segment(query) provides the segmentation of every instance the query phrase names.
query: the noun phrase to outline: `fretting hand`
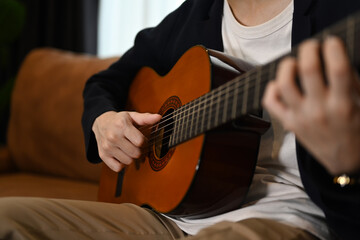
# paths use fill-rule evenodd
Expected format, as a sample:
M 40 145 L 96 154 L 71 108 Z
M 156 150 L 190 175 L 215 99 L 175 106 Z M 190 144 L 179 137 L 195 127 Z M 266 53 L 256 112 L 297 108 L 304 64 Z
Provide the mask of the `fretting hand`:
M 279 64 L 276 79 L 268 84 L 263 100 L 264 107 L 276 118 L 282 123 L 285 129 L 292 131 L 296 134 L 297 138 L 329 172 L 334 175 L 345 173 L 355 173 L 360 171 L 360 84 L 357 74 L 351 66 L 342 41 L 335 37 L 328 37 L 323 44 L 316 40 L 309 40 L 299 46 L 298 59 L 286 58 Z M 298 74 L 302 91 L 299 89 L 295 79 Z M 320 56 L 322 54 L 323 62 Z

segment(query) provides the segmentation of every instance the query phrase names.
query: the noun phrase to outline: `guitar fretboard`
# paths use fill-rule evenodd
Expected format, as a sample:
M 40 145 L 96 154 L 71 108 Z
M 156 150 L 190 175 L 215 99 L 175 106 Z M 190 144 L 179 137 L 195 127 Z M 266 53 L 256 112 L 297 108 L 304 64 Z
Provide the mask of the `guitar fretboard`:
M 261 101 L 267 82 L 275 78 L 276 71 L 278 63 L 286 56 L 295 56 L 298 48 L 294 47 L 292 52 L 268 64 L 257 67 L 237 77 L 206 94 L 194 100 L 175 110 L 172 115 L 174 127 L 170 136 L 169 143 L 169 147 L 175 146 L 201 134 L 247 114 L 251 111 L 260 109 L 261 105 Z M 336 24 L 313 37 L 321 41 L 330 35 L 335 35 L 341 38 L 344 42 L 351 62 L 357 67 L 359 64 L 358 43 L 359 39 L 359 29 L 360 13 L 357 13 Z M 168 122 L 168 119 L 163 120 Z

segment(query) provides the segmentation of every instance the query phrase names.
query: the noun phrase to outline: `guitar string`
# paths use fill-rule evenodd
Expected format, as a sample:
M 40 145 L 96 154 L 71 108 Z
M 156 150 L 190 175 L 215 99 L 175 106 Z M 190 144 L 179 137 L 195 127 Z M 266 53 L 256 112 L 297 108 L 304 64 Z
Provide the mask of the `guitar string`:
M 250 71 L 248 72 L 250 76 L 245 77 L 241 78 L 243 76 L 242 74 L 239 80 L 245 80 L 244 83 L 247 79 L 246 78 L 250 77 L 248 81 L 250 84 L 253 83 L 251 78 L 252 75 L 257 74 L 257 68 L 256 67 L 255 71 Z M 211 108 L 211 112 L 209 112 L 210 117 L 211 118 L 206 118 L 207 122 L 209 119 L 211 120 L 215 117 L 217 116 L 213 115 L 214 111 L 218 111 L 218 109 Z M 212 107 L 213 107 L 226 100 L 221 99 L 219 100 L 220 95 L 219 95 L 215 97 L 218 98 L 218 102 L 212 103 Z M 216 89 L 215 88 L 213 96 L 214 95 L 218 94 L 222 94 L 222 90 L 224 90 L 225 86 L 220 89 Z M 158 143 L 153 140 L 158 138 L 155 137 L 149 140 L 150 144 L 152 145 Z M 176 121 L 178 122 L 193 114 L 194 113 L 189 113 L 191 114 L 186 115 Z M 182 127 L 181 132 L 184 132 L 184 130 L 192 130 L 193 126 L 189 126 L 191 127 L 183 128 Z M 196 105 L 188 109 L 185 109 L 182 113 L 190 112 L 190 109 L 195 107 L 197 105 L 193 104 Z M 265 74 L 263 73 L 262 72 L 261 77 L 265 75 L 270 72 L 269 71 L 268 69 L 265 69 Z M 188 123 L 192 121 L 191 119 L 185 121 L 184 124 L 188 125 Z M 237 81 L 233 82 L 229 81 L 233 84 L 237 84 L 239 82 Z M 264 80 L 260 80 L 261 83 L 263 83 L 269 79 Z M 254 84 L 253 86 L 249 86 L 249 89 L 254 89 Z M 212 99 L 210 99 L 206 98 L 205 101 L 212 101 Z M 240 91 L 237 95 L 240 95 L 244 92 Z M 176 124 L 176 122 L 171 122 L 173 123 L 166 125 L 168 126 L 172 124 Z M 170 135 L 165 138 L 162 139 L 170 138 L 172 136 Z M 173 129 L 170 129 L 165 132 L 173 131 Z M 156 131 L 153 131 L 152 134 L 156 134 Z M 264 65 L 262 68 L 263 68 L 269 65 Z M 241 85 L 241 89 L 242 88 L 245 83 Z M 158 140 L 158 142 L 159 142 L 164 140 Z M 226 114 L 228 114 L 229 110 L 228 110 Z M 222 114 L 225 114 L 223 110 Z M 143 148 L 148 148 L 148 146 L 147 146 Z M 162 127 L 161 129 L 162 129 L 166 127 Z M 215 90 L 218 90 L 217 93 Z M 197 100 L 200 98 L 196 99 Z M 167 141 L 166 144 L 168 143 Z
M 153 128 L 155 129 L 161 124 L 165 121 L 166 123 L 167 118 L 172 118 L 178 116 L 176 115 L 169 115 L 164 118 L 163 118 L 161 122 L 148 128 Z M 245 74 L 240 75 L 242 78 L 239 80 L 243 80 L 247 78 L 248 76 L 243 77 L 245 75 L 250 74 L 256 74 L 257 72 L 256 70 L 260 67 L 252 69 L 248 72 L 244 73 Z M 216 91 L 223 91 L 225 87 L 226 88 L 231 87 L 229 86 L 224 86 L 228 84 L 226 83 L 219 87 L 221 88 L 215 89 L 213 91 L 213 95 L 217 94 L 214 92 Z M 243 81 L 239 87 L 240 88 L 241 86 L 242 88 L 245 83 Z M 203 97 L 204 95 L 194 100 L 193 102 Z M 266 67 L 267 66 L 271 64 L 269 64 L 261 67 L 260 68 L 262 68 Z M 182 108 L 187 106 L 187 104 L 180 107 Z M 340 35 L 344 33 L 340 32 L 337 34 Z M 282 58 L 282 57 L 274 61 L 275 62 L 280 59 Z M 194 106 L 192 108 L 196 107 L 197 105 L 194 104 Z M 232 82 L 235 84 L 237 84 L 237 82 Z M 255 79 L 250 79 L 250 81 L 254 80 Z M 343 30 L 347 30 L 345 29 L 341 29 L 341 31 Z M 182 112 L 179 112 L 179 114 L 182 114 Z M 264 74 L 261 75 L 261 76 L 262 77 Z M 230 81 L 227 83 L 231 82 L 233 81 Z M 344 35 L 343 38 L 345 38 Z M 204 100 L 207 101 L 207 99 Z M 359 20 L 358 18 L 357 20 Z M 341 25 L 340 27 L 342 27 Z M 210 94 L 209 96 L 211 96 Z M 200 103 L 202 103 L 201 101 Z M 184 117 L 186 117 L 185 115 Z M 164 125 L 163 127 L 165 127 Z M 355 23 L 356 25 L 356 22 Z
M 212 103 L 212 107 L 217 105 L 221 103 L 225 99 L 219 99 L 223 94 L 223 90 L 226 90 L 233 85 L 239 84 L 239 81 L 243 80 L 237 89 L 243 90 L 244 85 L 247 83 L 252 84 L 253 82 L 254 84 L 248 88 L 252 90 L 255 86 L 256 82 L 254 83 L 253 80 L 257 78 L 250 78 L 254 75 L 258 75 L 257 73 L 259 68 L 263 69 L 263 68 L 268 67 L 272 64 L 274 64 L 279 60 L 283 58 L 282 57 L 269 64 L 255 68 L 224 84 L 218 88 L 211 92 L 213 94 L 206 94 L 185 105 L 180 108 L 174 110 L 185 109 L 182 111 L 176 111 L 180 113 L 174 115 L 177 116 L 181 114 L 190 113 L 179 118 L 176 122 L 172 122 L 155 130 L 151 134 L 156 136 L 156 133 L 170 125 L 174 125 L 180 121 L 193 114 L 189 111 L 200 105 L 195 105 L 195 101 L 200 101 L 201 105 L 202 103 L 212 101 L 208 98 L 209 96 L 213 97 L 217 94 L 216 98 L 218 98 L 218 102 Z M 148 143 L 152 143 L 142 148 L 147 148 L 152 145 L 164 140 L 158 140 L 154 142 L 157 138 L 153 137 L 148 140 Z M 149 128 L 149 129 L 158 127 L 165 122 L 174 118 L 174 116 L 168 115 L 166 121 L 163 121 Z M 266 70 L 261 72 L 261 78 L 265 75 L 269 74 L 270 70 L 269 69 L 265 69 Z M 212 113 L 218 109 L 211 108 L 211 112 L 208 114 L 212 117 L 206 119 L 208 122 L 208 119 L 213 119 Z M 182 128 L 182 131 L 190 129 L 193 127 L 189 127 L 187 128 Z M 262 78 L 259 83 L 263 83 L 269 79 L 263 80 Z M 187 124 L 193 120 L 187 120 L 184 124 Z M 240 90 L 240 94 L 238 91 L 237 95 L 240 95 L 244 92 Z M 194 105 L 186 109 L 187 106 L 191 105 L 192 102 Z M 339 35 L 344 34 L 339 32 L 335 35 Z M 173 129 L 170 129 L 165 132 L 173 131 Z M 172 136 L 170 135 L 163 139 L 169 138 Z M 356 29 L 354 33 L 359 33 Z M 234 96 L 232 94 L 229 98 Z M 345 28 L 341 30 L 346 30 Z
M 218 91 L 222 91 L 225 88 L 229 88 L 225 86 L 227 85 L 240 76 L 239 74 L 239 76 L 229 81 L 215 89 L 214 89 L 210 92 L 205 94 L 182 106 L 176 109 L 174 109 L 174 112 L 177 112 L 176 115 L 170 114 L 161 119 L 162 121 L 152 126 L 148 127 L 140 127 L 139 130 L 143 130 L 144 128 L 148 128 L 148 129 L 152 128 L 156 128 L 163 123 L 176 117 L 180 115 L 184 112 L 190 110 L 191 110 L 197 106 L 207 102 L 209 100 L 209 96 L 211 96 L 217 94 Z M 241 76 L 244 76 L 245 74 L 249 74 L 249 72 L 242 74 Z M 190 107 L 188 106 L 192 104 L 192 103 L 194 103 L 193 106 Z M 195 105 L 195 101 L 196 102 L 198 101 L 197 105 Z M 187 107 L 189 107 L 188 109 L 184 110 Z M 245 84 L 241 82 L 240 84 Z M 178 110 L 183 110 L 182 112 Z M 162 126 L 165 127 L 167 126 Z
M 212 102 L 212 106 L 207 106 L 207 109 L 211 109 L 208 111 L 206 111 L 204 106 L 202 109 L 202 111 L 206 112 L 208 112 L 208 115 L 207 115 L 203 118 L 206 122 L 215 118 L 216 117 L 213 113 L 217 111 L 218 111 L 214 106 L 219 105 L 226 100 L 222 99 L 221 99 L 220 100 L 216 102 Z M 144 149 L 149 147 L 147 146 L 151 145 L 156 144 L 162 141 L 163 140 L 157 140 L 156 134 L 166 127 L 161 126 L 163 127 L 159 128 L 151 133 L 151 135 L 155 137 L 153 137 L 148 140 L 148 145 L 143 147 Z M 190 116 L 194 113 L 190 113 L 178 119 L 167 125 L 166 126 L 168 127 L 175 124 L 180 122 L 185 119 L 187 120 L 181 124 L 185 125 L 189 125 L 189 123 L 193 120 L 189 119 L 186 119 L 186 117 Z M 218 114 L 220 115 L 224 114 L 227 116 L 231 116 L 232 114 L 232 109 L 230 108 L 226 110 L 226 114 L 225 111 L 219 111 L 222 114 Z M 235 88 L 234 88 L 230 91 L 234 92 L 232 93 L 229 92 L 228 98 L 234 97 L 235 95 Z M 193 128 L 193 125 L 186 128 L 181 128 L 181 130 L 176 132 L 176 133 L 181 131 L 183 132 L 185 131 Z M 244 92 L 243 91 L 244 88 L 239 87 L 236 89 L 240 89 L 240 91 L 238 91 L 236 95 L 240 95 Z M 172 132 L 175 129 L 173 128 L 169 128 L 171 129 L 167 129 L 164 133 L 161 134 L 166 135 L 166 133 Z M 173 135 L 169 135 L 169 136 L 161 139 L 168 139 Z M 254 89 L 254 86 L 249 86 L 249 89 Z M 239 107 L 237 107 L 235 112 L 239 112 Z M 190 112 L 190 109 L 188 109 L 183 112 Z M 212 101 L 209 99 L 204 100 L 208 102 Z M 263 80 L 260 82 L 264 82 L 268 80 Z M 218 98 L 222 95 L 218 95 L 217 98 Z M 170 142 L 165 142 L 165 144 L 169 143 Z M 252 93 L 251 96 L 255 96 Z M 239 105 L 237 101 L 236 105 Z M 201 110 L 197 110 L 199 113 Z M 223 95 L 220 91 L 219 93 Z
M 339 24 L 337 27 L 336 25 L 331 29 L 334 33 L 335 32 L 337 31 L 336 27 L 339 29 L 337 34 L 339 35 L 343 34 L 343 30 L 347 31 L 347 29 L 344 29 L 344 24 Z M 350 20 L 346 22 L 351 22 L 353 26 L 354 25 L 358 23 L 356 22 L 359 21 L 359 18 L 354 19 L 354 16 L 353 18 L 349 17 L 350 19 Z M 323 39 L 324 38 L 324 34 L 318 34 L 318 39 L 320 35 Z M 326 33 L 330 31 L 325 31 L 322 33 Z M 343 38 L 346 38 L 344 35 Z M 157 126 L 155 125 L 154 125 L 155 127 Z M 347 33 L 349 32 L 345 32 Z M 347 37 L 347 34 L 346 35 Z
M 215 89 L 209 94 L 204 95 L 185 105 L 180 108 L 173 110 L 177 113 L 175 115 L 171 114 L 167 115 L 164 122 L 164 118 L 160 123 L 147 128 L 153 128 L 160 127 L 156 129 L 150 134 L 154 134 L 156 131 L 160 131 L 171 125 L 179 122 L 188 117 L 193 115 L 194 109 L 198 112 L 205 111 L 211 108 L 209 103 L 215 98 L 217 98 L 216 102 L 213 101 L 211 105 L 212 107 L 220 104 L 226 100 L 222 97 L 228 93 L 228 99 L 237 95 L 241 95 L 243 92 L 243 88 L 245 83 L 238 82 L 245 79 L 240 79 L 237 81 L 225 88 L 219 89 Z M 170 122 L 169 124 L 159 127 L 161 125 L 165 123 L 170 121 L 179 116 L 181 116 L 174 122 Z M 231 92 L 237 89 L 241 89 L 235 94 Z M 237 88 L 231 88 L 232 86 L 238 84 Z M 252 90 L 255 86 L 249 86 L 249 89 Z M 247 81 L 251 84 L 251 79 Z M 141 130 L 147 127 L 142 128 L 138 128 Z M 224 94 L 223 90 L 227 91 Z M 208 112 L 211 114 L 214 112 Z M 198 103 L 194 102 L 198 101 Z M 183 116 L 180 115 L 183 114 Z M 264 75 L 266 74 L 261 74 Z

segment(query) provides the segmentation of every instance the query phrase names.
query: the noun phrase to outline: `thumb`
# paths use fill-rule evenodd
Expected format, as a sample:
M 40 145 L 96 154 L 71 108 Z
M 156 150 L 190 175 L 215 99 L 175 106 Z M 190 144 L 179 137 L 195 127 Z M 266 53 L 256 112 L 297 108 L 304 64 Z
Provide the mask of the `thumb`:
M 143 113 L 133 112 L 129 112 L 130 117 L 131 117 L 135 124 L 140 125 L 138 126 L 147 125 L 152 125 L 156 123 L 161 120 L 161 115 L 159 114 Z

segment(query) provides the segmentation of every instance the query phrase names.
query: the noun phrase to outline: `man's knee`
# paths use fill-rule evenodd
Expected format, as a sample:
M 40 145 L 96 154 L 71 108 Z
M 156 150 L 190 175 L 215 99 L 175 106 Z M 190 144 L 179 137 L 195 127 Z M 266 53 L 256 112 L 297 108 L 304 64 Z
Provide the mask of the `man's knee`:
M 26 209 L 25 205 L 26 201 L 24 198 L 18 197 L 2 197 L 0 200 L 0 239 L 21 239 L 20 234 L 20 229 L 24 228 L 24 224 L 30 221 L 26 218 L 30 213 Z
M 195 236 L 188 239 L 195 240 L 206 239 L 206 240 L 229 239 L 247 239 L 251 240 L 256 239 L 303 239 L 309 240 L 316 239 L 315 237 L 303 230 L 295 227 L 272 220 L 268 219 L 253 218 L 251 219 L 247 219 L 237 222 L 232 222 L 226 221 L 218 223 L 208 228 L 202 230 Z
M 5 223 L 18 222 L 16 221 L 24 212 L 24 205 L 21 203 L 25 200 L 19 197 L 1 197 L 0 200 L 0 219 L 1 225 Z

